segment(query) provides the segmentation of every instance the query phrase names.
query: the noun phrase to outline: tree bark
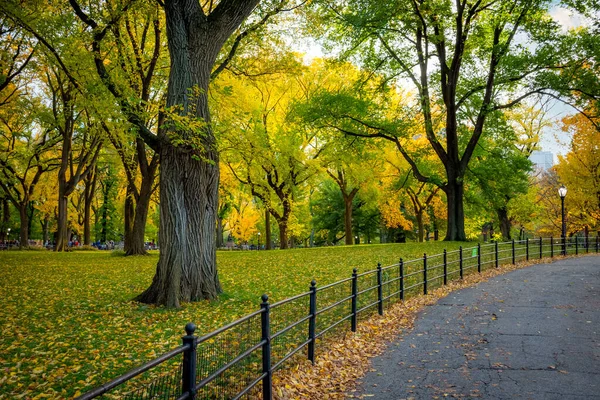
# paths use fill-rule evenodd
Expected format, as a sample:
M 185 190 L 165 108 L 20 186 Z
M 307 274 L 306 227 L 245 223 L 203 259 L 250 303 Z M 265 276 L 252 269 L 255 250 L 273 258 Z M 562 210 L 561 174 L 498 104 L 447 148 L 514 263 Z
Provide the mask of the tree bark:
M 28 202 L 26 203 L 21 203 L 18 209 L 20 220 L 20 228 L 19 247 L 20 249 L 28 247 L 29 231 L 29 216 L 27 212 Z
M 134 231 L 135 205 L 134 194 L 132 188 L 128 183 L 126 191 L 126 195 L 124 205 L 124 249 L 125 254 L 131 253 L 131 247 L 133 240 Z
M 463 205 L 464 193 L 464 188 L 463 184 L 455 179 L 452 179 L 444 188 L 447 198 L 447 217 L 448 224 L 445 241 L 466 241 L 466 237 L 464 227 L 464 209 Z
M 43 238 L 43 243 L 44 245 L 48 242 L 49 238 L 49 217 L 47 214 L 42 221 L 41 219 L 41 223 Z
M 134 255 L 146 255 L 148 254 L 145 248 L 145 231 L 147 222 L 148 212 L 152 194 L 152 188 L 154 180 L 154 172 L 149 176 L 145 176 L 143 177 L 138 198 L 135 207 L 132 231 L 130 237 L 130 242 L 126 254 L 127 256 Z
M 345 232 L 345 245 L 353 245 L 352 230 L 352 205 L 353 195 L 351 199 L 351 197 L 344 195 L 345 212 L 344 216 Z
M 287 222 L 278 222 L 279 231 L 280 249 L 284 250 L 289 248 L 288 240 L 289 240 L 288 236 L 287 227 Z
M 508 217 L 508 212 L 506 208 L 507 207 L 502 207 L 497 210 L 497 213 L 501 232 L 504 240 L 511 240 L 511 236 L 510 232 L 511 228 L 511 223 Z
M 161 248 L 156 274 L 150 287 L 137 298 L 140 302 L 162 304 L 171 307 L 179 307 L 180 301 L 193 301 L 206 298 L 215 298 L 221 291 L 216 265 L 216 251 L 214 230 L 218 205 L 218 158 L 215 151 L 209 152 L 213 163 L 193 158 L 189 152 L 174 146 L 163 144 L 161 151 L 160 190 L 160 218 L 159 241 Z
M 10 208 L 9 201 L 6 197 L 2 199 L 2 230 L 0 234 L 1 235 L 0 240 L 5 241 L 6 239 L 6 233 L 10 220 Z
M 198 2 L 171 1 L 166 0 L 165 7 L 167 34 L 171 63 L 167 94 L 167 109 L 173 109 L 181 115 L 198 118 L 206 122 L 200 133 L 191 131 L 167 119 L 164 129 L 159 132 L 160 176 L 160 218 L 159 241 L 161 250 L 155 276 L 150 287 L 138 297 L 138 301 L 164 305 L 168 307 L 179 307 L 181 301 L 191 301 L 214 298 L 222 291 L 217 272 L 215 230 L 218 207 L 219 162 L 214 135 L 211 127 L 207 93 L 212 68 L 223 44 L 254 8 L 259 1 L 222 0 L 209 15 L 205 15 Z M 173 138 L 183 139 L 183 144 L 171 142 Z
M 56 251 L 62 251 L 66 250 L 67 246 L 67 217 L 68 197 L 64 194 L 65 190 L 61 181 L 59 184 L 58 208 L 57 227 L 57 236 L 56 243 L 54 249 Z
M 424 242 L 424 233 L 423 214 L 423 210 L 419 210 L 416 214 L 417 223 L 418 231 L 418 242 Z
M 84 237 L 83 244 L 87 246 L 91 246 L 91 209 L 92 201 L 94 196 L 96 185 L 97 169 L 98 168 L 94 167 L 93 172 L 88 175 L 85 180 L 84 203 Z
M 223 222 L 223 218 L 217 215 L 216 237 L 216 243 L 217 249 L 224 247 L 224 241 L 223 237 L 224 231 Z
M 271 225 L 270 227 L 270 212 L 268 208 L 265 208 L 265 249 L 267 250 L 271 250 L 272 248 Z

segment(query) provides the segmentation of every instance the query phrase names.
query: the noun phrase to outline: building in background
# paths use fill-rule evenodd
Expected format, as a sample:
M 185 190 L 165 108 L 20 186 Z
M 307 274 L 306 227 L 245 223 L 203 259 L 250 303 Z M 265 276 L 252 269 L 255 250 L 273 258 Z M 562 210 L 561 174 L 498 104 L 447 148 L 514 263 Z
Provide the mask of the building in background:
M 552 168 L 554 164 L 554 160 L 553 153 L 548 151 L 533 151 L 529 157 L 532 163 L 533 163 L 533 167 L 534 173 L 544 172 Z

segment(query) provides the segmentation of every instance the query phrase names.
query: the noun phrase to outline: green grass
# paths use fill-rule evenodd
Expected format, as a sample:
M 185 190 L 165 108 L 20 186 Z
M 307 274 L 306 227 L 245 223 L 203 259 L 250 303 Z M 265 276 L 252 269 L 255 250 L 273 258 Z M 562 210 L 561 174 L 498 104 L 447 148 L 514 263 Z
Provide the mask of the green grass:
M 320 286 L 351 276 L 352 267 L 364 271 L 375 268 L 379 261 L 383 266 L 397 263 L 400 256 L 407 260 L 422 257 L 422 253 L 439 254 L 445 249 L 457 249 L 460 243 L 429 242 L 422 244 L 369 245 L 276 251 L 218 252 L 219 274 L 224 292 L 218 300 L 184 304 L 181 309 L 173 310 L 136 303 L 130 300 L 150 285 L 158 258 L 156 254 L 146 257 L 124 257 L 98 251 L 66 253 L 5 251 L 0 253 L 0 399 L 45 397 L 64 398 L 102 383 L 180 344 L 184 325 L 191 320 L 198 325 L 197 334 L 207 333 L 258 308 L 261 294 L 267 293 L 273 302 L 307 291 L 311 280 L 315 278 Z

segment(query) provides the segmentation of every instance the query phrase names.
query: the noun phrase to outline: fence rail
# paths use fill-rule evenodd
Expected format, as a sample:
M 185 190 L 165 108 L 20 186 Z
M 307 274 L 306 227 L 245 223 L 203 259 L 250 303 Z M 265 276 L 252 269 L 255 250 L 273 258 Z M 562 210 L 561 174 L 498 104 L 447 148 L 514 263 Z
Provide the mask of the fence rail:
M 192 322 L 186 325 L 182 345 L 143 365 L 133 369 L 111 381 L 80 396 L 76 400 L 89 400 L 109 394 L 111 398 L 138 399 L 215 399 L 272 398 L 272 375 L 285 364 L 300 356 L 302 350 L 306 349 L 306 357 L 314 363 L 317 340 L 346 328 L 355 332 L 360 321 L 368 318 L 376 312 L 380 315 L 393 303 L 447 284 L 450 279 L 461 279 L 475 268 L 478 272 L 505 264 L 561 255 L 565 256 L 600 251 L 600 236 L 579 238 L 538 238 L 498 243 L 485 244 L 432 255 L 424 254 L 422 258 L 406 261 L 401 258 L 397 264 L 386 266 L 378 264 L 376 269 L 360 273 L 354 268 L 351 277 L 321 287 L 313 280 L 307 292 L 270 304 L 266 294 L 261 297 L 260 309 L 201 337 L 194 335 L 196 327 Z M 150 371 L 154 371 L 153 375 L 142 377 Z

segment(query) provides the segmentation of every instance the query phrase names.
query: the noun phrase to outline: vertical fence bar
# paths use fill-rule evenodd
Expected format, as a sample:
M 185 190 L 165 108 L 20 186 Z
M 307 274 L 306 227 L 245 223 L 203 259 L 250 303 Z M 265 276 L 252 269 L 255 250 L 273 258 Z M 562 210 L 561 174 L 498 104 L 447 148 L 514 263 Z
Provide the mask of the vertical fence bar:
M 481 245 L 482 244 L 478 243 L 477 248 L 477 258 L 478 268 L 478 272 L 481 273 Z
M 443 254 L 443 284 L 446 285 L 447 285 L 447 251 L 448 250 L 444 249 Z
M 424 252 L 423 259 L 423 280 L 424 278 L 423 291 L 424 295 L 427 295 L 428 291 L 427 284 L 427 256 Z
M 600 248 L 600 235 L 597 234 L 596 239 L 596 253 L 598 253 Z
M 515 241 L 513 238 L 512 241 L 512 264 L 515 265 L 516 263 L 515 245 Z
M 377 269 L 377 273 L 378 295 L 378 311 L 379 315 L 383 315 L 383 296 L 382 275 L 382 270 L 381 263 L 378 263 Z
M 352 332 L 356 332 L 357 328 L 357 279 L 358 281 L 357 274 L 357 269 L 354 267 L 352 275 L 352 288 L 351 311 L 352 315 L 351 320 L 351 328 Z
M 272 400 L 272 381 L 271 358 L 271 349 L 270 326 L 270 305 L 268 301 L 268 295 L 263 294 L 261 298 L 262 299 L 261 308 L 263 311 L 261 315 L 261 340 L 265 342 L 262 347 L 262 369 L 265 376 L 262 382 L 263 400 Z
M 462 246 L 459 246 L 459 263 L 460 279 L 463 279 L 464 274 L 463 267 L 463 250 Z
M 539 244 L 539 255 L 540 261 L 543 257 L 543 239 L 544 238 L 540 237 Z
M 316 306 L 317 294 L 316 281 L 312 279 L 311 284 L 309 289 L 310 293 L 309 302 L 309 332 L 308 334 L 310 342 L 308 344 L 308 359 L 314 364 L 315 359 L 316 329 Z
M 197 337 L 193 335 L 196 329 L 196 325 L 191 322 L 185 325 L 186 336 L 182 336 L 183 345 L 189 345 L 189 349 L 183 353 L 182 378 L 182 394 L 189 393 L 188 399 L 195 400 L 197 395 L 196 391 L 197 347 Z
M 552 235 L 550 238 L 550 255 L 552 259 L 554 255 L 554 243 Z
M 575 236 L 575 254 L 578 255 L 578 236 Z
M 402 258 L 400 258 L 399 263 L 399 284 L 400 296 L 400 300 L 404 301 L 405 296 L 404 293 L 404 263 Z
M 499 266 L 499 258 L 498 243 L 496 240 L 495 245 L 495 268 L 498 268 Z
M 589 232 L 586 226 L 585 235 L 585 253 L 587 254 L 589 251 Z
M 529 261 L 529 240 L 530 239 L 526 238 L 526 261 Z

